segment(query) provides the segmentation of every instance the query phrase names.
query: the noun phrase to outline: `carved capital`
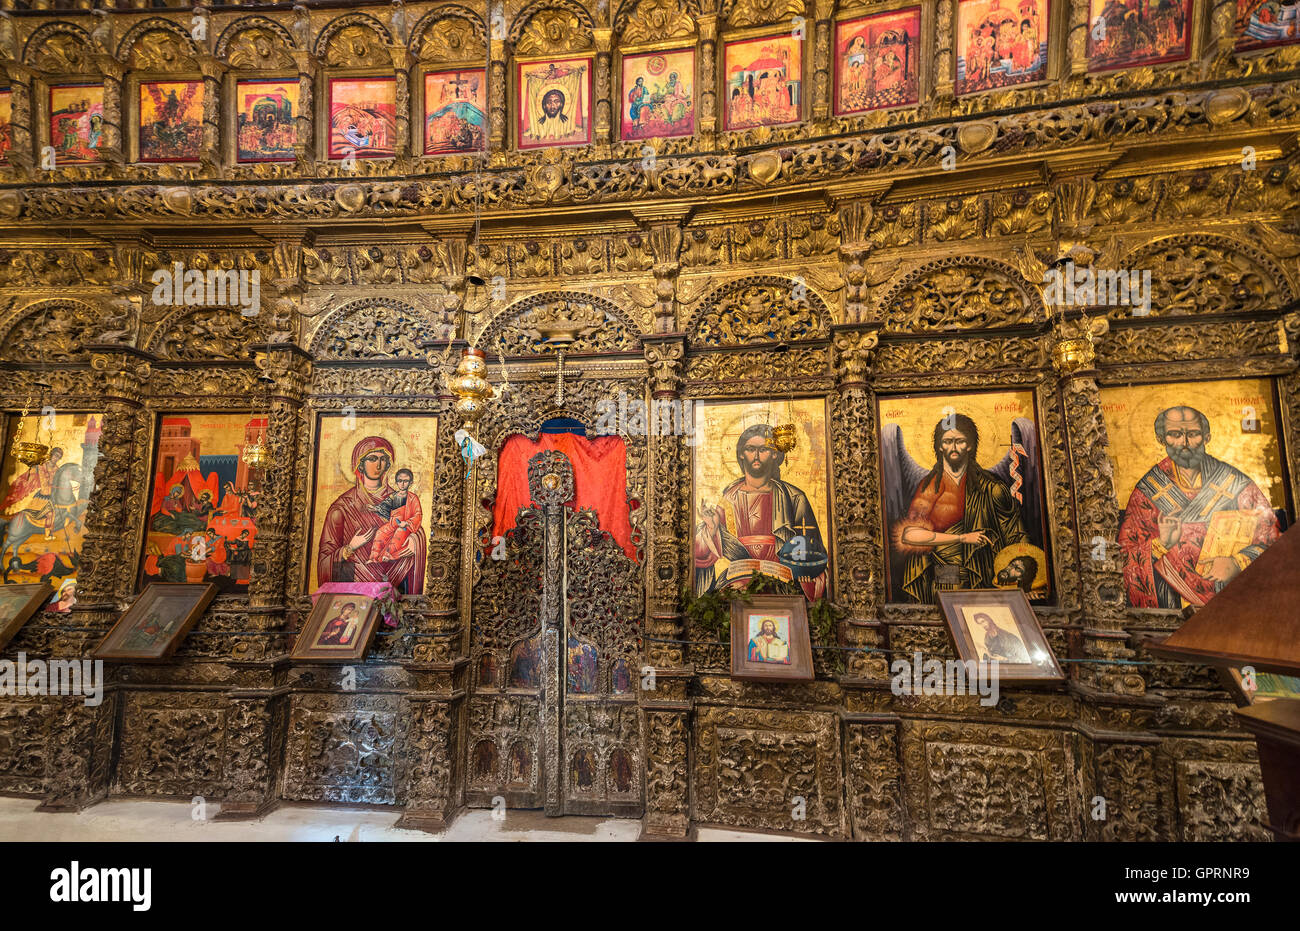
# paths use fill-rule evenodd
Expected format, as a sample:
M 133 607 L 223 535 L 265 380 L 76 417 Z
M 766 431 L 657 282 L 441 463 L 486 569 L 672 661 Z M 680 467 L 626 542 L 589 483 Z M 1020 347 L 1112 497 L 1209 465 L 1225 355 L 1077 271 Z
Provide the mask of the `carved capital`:
M 836 325 L 832 327 L 833 363 L 837 387 L 840 392 L 845 394 L 859 392 L 866 387 L 871 371 L 871 361 L 879 342 L 880 322 Z
M 643 336 L 641 340 L 648 369 L 649 382 L 653 399 L 672 398 L 677 396 L 684 377 L 685 337 L 681 334 L 670 333 Z

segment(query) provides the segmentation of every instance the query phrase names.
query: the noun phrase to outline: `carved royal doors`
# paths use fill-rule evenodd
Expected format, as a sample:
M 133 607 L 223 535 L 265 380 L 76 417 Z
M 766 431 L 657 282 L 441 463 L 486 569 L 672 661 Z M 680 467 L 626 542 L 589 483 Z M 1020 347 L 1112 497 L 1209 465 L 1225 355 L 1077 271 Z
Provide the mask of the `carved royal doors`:
M 475 599 L 471 645 L 472 681 L 466 747 L 467 803 L 492 807 L 499 796 L 509 808 L 544 808 L 548 814 L 580 814 L 640 817 L 643 807 L 643 753 L 635 691 L 640 670 L 639 625 L 642 612 L 640 568 L 600 526 L 595 512 L 566 506 L 574 497 L 572 468 L 564 454 L 553 450 L 532 455 L 527 468 L 532 505 L 518 509 L 515 527 L 504 535 L 504 559 L 486 559 Z

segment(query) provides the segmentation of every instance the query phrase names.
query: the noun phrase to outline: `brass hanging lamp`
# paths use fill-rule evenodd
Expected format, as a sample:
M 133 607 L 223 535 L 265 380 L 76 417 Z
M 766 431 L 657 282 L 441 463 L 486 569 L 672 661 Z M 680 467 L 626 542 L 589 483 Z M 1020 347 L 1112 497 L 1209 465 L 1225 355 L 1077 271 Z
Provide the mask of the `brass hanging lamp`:
M 767 439 L 766 444 L 769 448 L 784 454 L 793 451 L 798 445 L 796 425 L 794 421 L 793 400 L 793 390 L 791 386 L 788 392 L 786 416 L 784 421 L 777 423 L 772 430 L 772 435 Z M 788 353 L 790 346 L 783 342 L 775 346 L 774 353 Z
M 33 467 L 45 461 L 50 453 L 50 445 L 40 442 L 41 420 L 38 424 L 35 437 L 33 441 L 22 440 L 27 418 L 29 414 L 31 405 L 31 398 L 30 393 L 25 400 L 14 435 L 13 452 L 15 458 L 26 466 Z M 37 381 L 42 389 L 40 401 L 44 401 L 44 389 L 48 384 L 43 381 Z

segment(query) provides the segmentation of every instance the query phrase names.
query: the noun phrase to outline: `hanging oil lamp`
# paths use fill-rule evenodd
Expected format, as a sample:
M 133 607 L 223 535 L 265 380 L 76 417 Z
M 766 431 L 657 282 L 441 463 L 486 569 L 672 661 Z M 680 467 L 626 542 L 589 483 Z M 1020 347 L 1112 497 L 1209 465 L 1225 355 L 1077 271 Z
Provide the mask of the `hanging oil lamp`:
M 785 420 L 775 425 L 772 430 L 772 434 L 766 441 L 767 447 L 784 454 L 793 451 L 798 445 L 796 426 L 794 421 L 792 388 L 788 394 L 786 416 Z M 788 343 L 780 343 L 773 349 L 777 353 L 786 353 L 789 349 Z
M 250 469 L 249 482 L 250 488 L 256 490 L 260 485 L 263 470 L 269 466 L 271 457 L 270 450 L 266 440 L 268 417 L 262 417 L 257 439 L 243 448 L 240 459 Z M 268 387 L 267 407 L 269 411 L 269 387 L 274 381 L 263 368 L 257 379 L 267 383 Z M 269 358 L 262 357 L 262 364 L 269 364 Z M 257 368 L 261 369 L 263 365 L 259 364 Z
M 40 428 L 39 421 L 34 441 L 24 441 L 17 438 L 13 445 L 13 454 L 18 461 L 30 467 L 34 467 L 47 459 L 51 448 L 46 444 L 40 442 Z M 29 395 L 25 401 L 15 432 L 15 437 L 19 438 L 24 434 L 25 422 L 30 410 L 31 399 Z
M 492 398 L 494 393 L 491 385 L 486 377 L 487 365 L 484 350 L 470 345 L 464 349 L 456 369 L 449 383 L 450 390 L 457 398 L 455 409 L 467 425 L 473 425 L 481 418 L 486 409 L 486 403 Z

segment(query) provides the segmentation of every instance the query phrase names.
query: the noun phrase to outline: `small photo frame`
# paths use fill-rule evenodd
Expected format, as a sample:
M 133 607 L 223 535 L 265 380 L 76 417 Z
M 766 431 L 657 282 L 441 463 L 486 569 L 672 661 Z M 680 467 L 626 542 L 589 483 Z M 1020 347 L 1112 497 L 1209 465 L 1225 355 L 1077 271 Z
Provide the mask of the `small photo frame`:
M 1278 699 L 1300 699 L 1300 677 L 1254 671 L 1247 676 L 1247 667 L 1216 667 L 1221 679 L 1238 706 L 1245 707 L 1258 703 Z M 0 638 L 1 646 L 4 638 Z
M 168 660 L 217 594 L 217 586 L 212 583 L 171 583 L 153 582 L 144 589 L 92 653 L 93 658 L 109 661 L 155 662 Z
M 1051 650 L 1025 592 L 1021 589 L 1001 590 L 943 590 L 937 593 L 947 627 L 959 659 L 963 661 L 997 661 L 999 678 L 1020 683 L 1065 681 L 1064 672 Z
M 331 662 L 356 662 L 364 659 L 378 627 L 378 604 L 375 598 L 349 593 L 330 593 L 319 596 L 298 636 L 290 657 L 296 661 Z
M 732 601 L 731 608 L 732 676 L 736 678 L 766 681 L 809 681 L 814 678 L 812 655 L 805 600 L 802 595 L 755 595 L 750 602 Z
M 0 586 L 0 649 L 4 648 L 21 627 L 45 604 L 49 601 L 55 589 L 47 582 L 7 585 Z

